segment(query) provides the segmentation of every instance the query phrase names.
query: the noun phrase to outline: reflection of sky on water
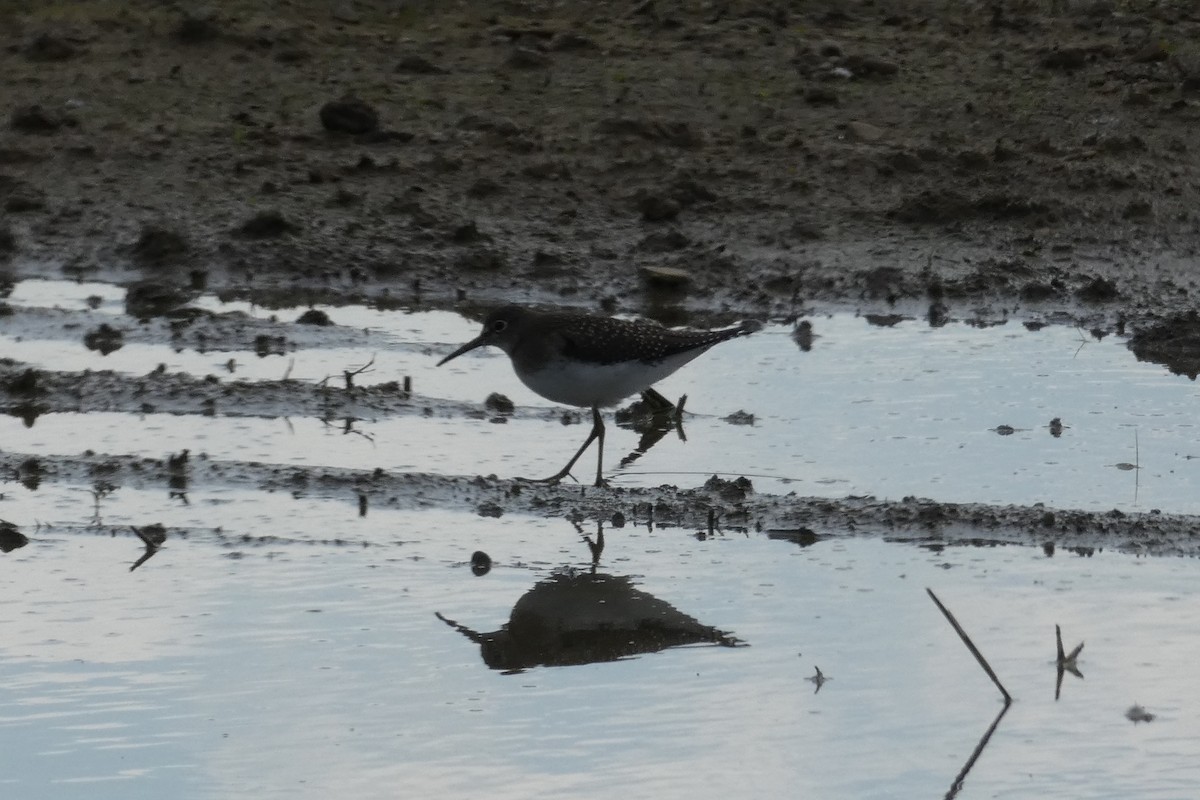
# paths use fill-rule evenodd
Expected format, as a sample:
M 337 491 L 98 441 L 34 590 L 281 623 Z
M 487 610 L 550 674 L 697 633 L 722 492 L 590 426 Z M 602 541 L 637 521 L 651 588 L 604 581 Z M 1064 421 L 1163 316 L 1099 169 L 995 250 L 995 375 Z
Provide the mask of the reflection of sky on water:
M 1098 342 L 1075 329 L 1051 326 L 1032 333 L 1017 323 L 982 329 L 954 323 L 935 330 L 915 320 L 887 328 L 872 327 L 863 319 L 845 315 L 811 320 L 817 337 L 811 352 L 801 353 L 783 326 L 720 345 L 657 387 L 671 399 L 687 393 L 686 443 L 671 434 L 614 480 L 621 485 L 698 485 L 713 473 L 753 476 L 758 491 L 838 496 L 864 493 L 889 498 L 915 495 L 953 502 L 1036 503 L 1063 508 L 1149 510 L 1200 513 L 1200 497 L 1193 490 L 1200 453 L 1195 420 L 1196 385 L 1153 364 L 1138 363 L 1115 336 Z M 219 458 L 447 473 L 538 477 L 556 472 L 587 434 L 586 424 L 561 425 L 561 410 L 521 386 L 502 353 L 484 350 L 437 370 L 436 358 L 477 333 L 477 325 L 447 312 L 408 313 L 351 307 L 327 309 L 337 322 L 372 330 L 370 349 L 313 349 L 261 359 L 249 352 L 206 354 L 132 343 L 104 358 L 73 341 L 1 339 L 9 356 L 56 369 L 108 368 L 143 375 L 156 365 L 229 380 L 321 379 L 376 358 L 373 370 L 355 380 L 360 386 L 410 376 L 419 395 L 477 402 L 497 390 L 521 405 L 547 409 L 544 417 L 507 421 L 408 417 L 355 423 L 359 437 L 312 419 L 277 420 L 109 415 L 45 415 L 28 431 L 17 418 L 0 418 L 0 441 L 12 451 L 73 453 L 85 448 L 159 456 L 186 447 Z M 17 285 L 11 302 L 25 306 L 51 303 L 79 309 L 98 286 L 29 281 Z M 614 465 L 637 444 L 637 434 L 616 428 L 608 436 L 606 464 Z M 111 319 L 121 301 L 106 294 L 96 318 Z M 755 415 L 754 426 L 729 424 L 722 418 L 741 410 Z M 1047 425 L 1056 416 L 1067 426 L 1060 438 L 1051 437 Z M 292 315 L 231 304 L 256 316 Z M 1125 472 L 1114 465 L 1136 462 L 1143 468 Z M 232 356 L 238 364 L 232 376 L 222 367 Z M 994 432 L 1001 424 L 1016 428 L 1010 436 Z M 225 308 L 209 298 L 202 305 Z
M 127 570 L 142 548 L 136 538 L 27 529 L 30 545 L 0 557 L 0 735 L 8 765 L 0 783 L 12 797 L 66 797 L 80 780 L 89 797 L 389 797 L 401 796 L 586 797 L 941 797 L 999 708 L 998 694 L 923 592 L 931 585 L 969 631 L 1017 701 L 971 774 L 962 797 L 1183 797 L 1200 781 L 1200 687 L 1189 677 L 1200 649 L 1200 610 L 1193 561 L 1043 553 L 1037 548 L 951 548 L 940 553 L 868 538 L 823 541 L 811 547 L 732 533 L 702 542 L 683 530 L 609 529 L 601 570 L 630 577 L 640 590 L 750 643 L 749 648 L 687 647 L 618 662 L 500 674 L 483 665 L 478 648 L 435 618 L 438 611 L 483 631 L 498 628 L 535 583 L 566 563 L 583 567 L 590 554 L 567 522 L 436 513 L 374 512 L 360 520 L 350 506 L 236 492 L 171 505 L 154 494 L 120 489 L 104 503 L 105 522 L 162 520 L 223 529 L 174 539 L 134 574 Z M 34 492 L 7 489 L 2 514 L 60 522 L 91 516 L 91 500 L 58 486 Z M 1085 639 L 1080 680 L 1067 675 L 1061 701 L 1054 703 L 1054 623 L 1062 625 L 1068 648 Z M 464 561 L 480 548 L 497 562 L 489 576 L 474 579 Z M 1159 717 L 1136 727 L 1122 715 L 1136 701 Z M 816 665 L 832 678 L 817 695 L 807 680 Z M 277 536 L 297 541 L 243 542 L 242 534 Z

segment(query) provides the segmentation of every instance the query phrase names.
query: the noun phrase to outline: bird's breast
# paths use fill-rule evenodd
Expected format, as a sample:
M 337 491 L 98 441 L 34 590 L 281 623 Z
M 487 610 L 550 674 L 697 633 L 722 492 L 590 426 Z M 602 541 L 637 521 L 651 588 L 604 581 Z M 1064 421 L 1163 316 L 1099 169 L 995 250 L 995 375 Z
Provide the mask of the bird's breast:
M 689 352 L 653 362 L 627 361 L 604 364 L 585 363 L 561 358 L 554 359 L 537 369 L 516 369 L 518 377 L 530 389 L 546 399 L 563 404 L 584 407 L 608 407 L 617 405 L 623 399 L 644 390 L 672 373 L 696 356 L 699 352 Z

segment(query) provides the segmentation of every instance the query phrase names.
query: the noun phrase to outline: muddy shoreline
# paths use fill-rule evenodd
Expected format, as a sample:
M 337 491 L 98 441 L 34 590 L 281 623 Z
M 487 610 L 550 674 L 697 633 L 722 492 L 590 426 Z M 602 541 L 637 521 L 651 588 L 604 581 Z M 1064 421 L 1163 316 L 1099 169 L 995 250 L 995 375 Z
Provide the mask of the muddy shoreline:
M 512 2 L 501 11 L 423 3 L 360 2 L 336 5 L 300 2 L 267 17 L 254 3 L 227 2 L 205 11 L 135 1 L 120 8 L 55 2 L 0 12 L 0 61 L 11 86 L 0 130 L 0 329 L 13 338 L 85 339 L 92 350 L 135 342 L 215 351 L 374 346 L 368 330 L 295 322 L 306 305 L 479 310 L 505 301 L 640 314 L 671 324 L 711 325 L 742 318 L 787 321 L 833 309 L 944 322 L 1075 324 L 1097 335 L 1129 335 L 1135 354 L 1193 378 L 1200 369 L 1200 324 L 1195 315 L 1200 267 L 1200 13 L 1184 2 L 950 4 L 912 0 L 884 9 L 866 3 L 618 3 L 545 8 Z M 657 523 L 692 528 L 874 533 L 931 542 L 978 539 L 1196 556 L 1195 518 L 879 500 L 748 496 L 734 501 L 703 491 L 554 489 L 464 476 L 386 475 L 192 459 L 190 481 L 279 491 L 296 482 L 326 498 L 388 504 L 639 519 L 639 507 L 654 507 Z M 4 358 L 0 371 L 4 410 L 30 421 L 54 411 L 297 416 L 344 419 L 406 414 L 481 415 L 484 406 L 428 398 L 396 382 L 345 391 L 336 375 L 327 382 L 207 380 L 146 369 L 146 375 L 42 370 Z M 130 288 L 126 314 L 101 327 L 88 311 L 9 306 L 2 298 L 25 278 L 89 280 Z M 88 484 L 100 470 L 122 485 L 154 485 L 162 464 L 116 453 L 65 458 L 2 451 L 0 465 L 13 477 L 33 458 L 47 480 Z M 282 310 L 275 321 L 188 310 L 187 301 L 201 291 Z
M 253 462 L 215 461 L 191 454 L 184 464 L 171 464 L 169 460 L 89 453 L 76 457 L 29 457 L 0 452 L 0 469 L 24 481 L 93 485 L 98 479 L 114 489 L 168 489 L 174 476 L 175 490 L 231 488 L 276 493 L 345 503 L 349 513 L 370 513 L 370 509 L 440 508 L 496 517 L 509 514 L 555 517 L 619 528 L 627 525 L 686 530 L 703 537 L 753 532 L 806 547 L 828 537 L 867 535 L 929 547 L 1021 545 L 1042 547 L 1049 555 L 1060 549 L 1082 555 L 1105 549 L 1144 555 L 1197 557 L 1200 553 L 1196 516 L 1155 513 L 1089 512 L 1026 506 L 942 503 L 915 497 L 892 502 L 871 497 L 823 498 L 755 494 L 746 480 L 728 481 L 714 477 L 700 489 L 640 488 L 600 489 L 567 484 L 552 486 L 507 479 L 344 469 L 297 467 Z M 174 532 L 203 538 L 204 530 Z M 251 544 L 259 537 L 248 535 L 238 537 Z M 78 530 L 93 530 L 95 526 L 79 525 Z

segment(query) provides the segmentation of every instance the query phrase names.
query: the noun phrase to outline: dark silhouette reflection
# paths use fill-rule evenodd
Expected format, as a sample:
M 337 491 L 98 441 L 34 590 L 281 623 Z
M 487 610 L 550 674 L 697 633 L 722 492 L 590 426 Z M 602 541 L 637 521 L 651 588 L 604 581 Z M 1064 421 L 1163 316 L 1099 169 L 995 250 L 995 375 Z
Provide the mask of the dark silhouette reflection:
M 140 528 L 131 526 L 132 531 L 140 538 L 145 547 L 145 551 L 130 567 L 131 572 L 135 570 L 156 554 L 166 540 L 166 528 L 157 522 Z
M 35 458 L 28 458 L 17 467 L 17 479 L 24 487 L 31 491 L 36 491 L 40 486 L 42 475 L 42 468 L 39 461 Z
M 810 352 L 812 349 L 814 337 L 813 329 L 811 321 L 807 320 L 800 320 L 793 329 L 792 336 L 793 340 L 802 352 Z
M 170 455 L 167 460 L 167 468 L 169 495 L 169 499 L 178 499 L 185 505 L 190 504 L 187 495 L 189 482 L 188 469 L 189 449 L 183 449 L 180 453 Z
M 767 531 L 768 539 L 788 541 L 796 544 L 802 548 L 811 546 L 822 540 L 824 537 L 808 528 L 804 527 L 793 529 L 772 529 Z
M 1003 706 L 983 735 L 972 753 L 958 774 L 945 796 L 945 800 L 953 800 L 961 790 L 970 771 L 982 753 L 999 724 L 1011 706 L 1011 699 L 1006 698 Z
M 1066 653 L 1063 645 L 1060 626 L 1056 624 L 1055 628 L 1056 638 L 1056 673 L 1055 702 L 1060 699 L 1062 685 L 1065 673 L 1069 672 L 1080 680 L 1084 677 L 1078 667 L 1077 660 L 1084 646 L 1083 642 L 1076 646 L 1070 653 Z
M 647 452 L 671 431 L 676 431 L 681 441 L 687 441 L 682 424 L 682 411 L 687 396 L 682 396 L 678 404 L 673 403 L 660 393 L 651 388 L 641 393 L 641 399 L 616 412 L 615 421 L 618 426 L 642 434 L 637 447 L 620 461 L 620 467 L 625 467 L 634 462 Z
M 585 536 L 594 565 L 587 571 L 565 568 L 536 583 L 513 607 L 508 623 L 495 632 L 480 633 L 439 613 L 435 616 L 480 646 L 485 665 L 511 674 L 540 666 L 568 666 L 613 661 L 684 645 L 711 644 L 732 647 L 746 644 L 730 634 L 699 622 L 662 600 L 635 587 L 630 578 L 595 572 L 604 544 L 602 526 L 595 541 Z
M 19 418 L 26 428 L 32 428 L 38 418 L 43 412 L 43 408 L 34 403 L 28 402 L 8 407 L 5 411 L 6 414 Z
M 19 531 L 16 525 L 0 519 L 0 552 L 4 553 L 8 553 L 21 548 L 28 544 L 28 538 Z

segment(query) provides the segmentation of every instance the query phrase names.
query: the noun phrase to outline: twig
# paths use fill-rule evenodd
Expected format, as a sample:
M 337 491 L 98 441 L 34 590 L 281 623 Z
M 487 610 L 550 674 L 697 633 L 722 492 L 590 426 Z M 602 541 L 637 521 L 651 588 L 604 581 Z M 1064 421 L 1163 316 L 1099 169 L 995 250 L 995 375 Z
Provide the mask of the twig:
M 951 612 L 941 602 L 931 589 L 927 588 L 927 592 L 933 601 L 943 613 L 969 650 L 973 654 L 980 665 L 999 690 L 1004 698 L 1006 706 L 1012 701 L 1011 695 L 1006 690 L 989 664 Z
M 354 386 L 353 380 L 355 376 L 362 374 L 368 371 L 375 361 L 375 354 L 371 358 L 367 363 L 360 367 L 350 370 L 343 370 L 347 390 L 352 390 Z

